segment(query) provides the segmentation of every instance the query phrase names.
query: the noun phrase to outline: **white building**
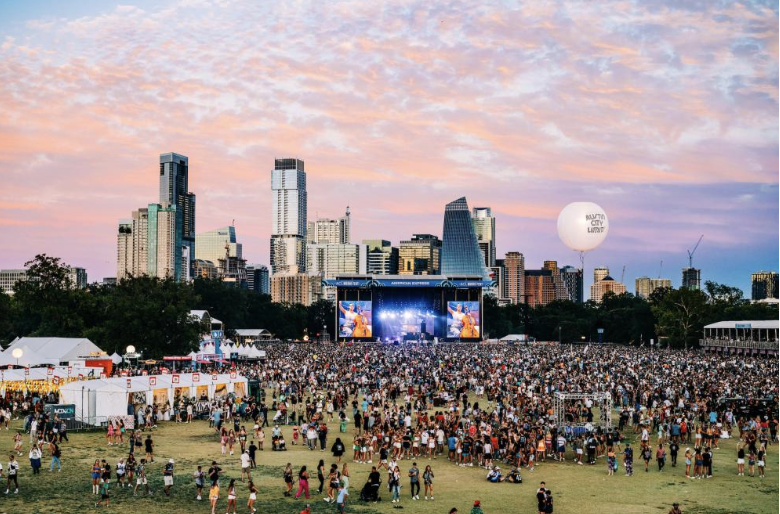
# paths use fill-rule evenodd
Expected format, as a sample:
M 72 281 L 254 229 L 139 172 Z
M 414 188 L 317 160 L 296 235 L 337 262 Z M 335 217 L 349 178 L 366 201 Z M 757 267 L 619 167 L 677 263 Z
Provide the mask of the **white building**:
M 275 160 L 275 166 L 271 176 L 272 198 L 272 213 L 271 246 L 270 258 L 272 273 L 296 273 L 305 271 L 306 265 L 307 198 L 306 187 L 306 175 L 304 169 L 304 163 L 301 159 L 285 158 Z

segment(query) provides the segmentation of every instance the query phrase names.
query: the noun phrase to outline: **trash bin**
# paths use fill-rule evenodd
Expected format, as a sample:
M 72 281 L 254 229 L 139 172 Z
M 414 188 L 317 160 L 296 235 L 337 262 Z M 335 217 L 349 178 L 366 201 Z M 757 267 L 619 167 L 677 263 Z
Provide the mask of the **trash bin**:
M 340 432 L 342 433 L 346 433 L 347 431 L 347 422 L 346 420 L 342 420 L 340 423 Z

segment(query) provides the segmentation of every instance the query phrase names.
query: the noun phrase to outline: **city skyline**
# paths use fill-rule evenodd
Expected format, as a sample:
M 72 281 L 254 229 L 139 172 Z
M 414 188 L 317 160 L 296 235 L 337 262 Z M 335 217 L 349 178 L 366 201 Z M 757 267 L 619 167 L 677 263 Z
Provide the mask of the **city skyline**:
M 189 188 L 197 194 L 199 227 L 223 227 L 235 219 L 248 260 L 269 265 L 270 215 L 268 172 L 271 159 L 291 156 L 307 161 L 308 216 L 338 217 L 346 204 L 352 208 L 352 240 L 385 239 L 396 245 L 416 233 L 441 235 L 441 211 L 451 199 L 466 196 L 473 206 L 488 206 L 496 220 L 497 257 L 522 251 L 528 269 L 538 269 L 546 259 L 577 266 L 577 255 L 564 247 L 554 230 L 558 212 L 570 201 L 595 201 L 610 215 L 610 233 L 602 247 L 586 255 L 586 292 L 593 266 L 626 267 L 626 285 L 643 276 L 668 278 L 678 287 L 689 249 L 705 234 L 692 263 L 706 279 L 738 286 L 750 297 L 750 273 L 778 268 L 777 112 L 777 12 L 758 3 L 741 6 L 635 6 L 618 15 L 620 3 L 468 9 L 466 4 L 379 6 L 344 3 L 327 10 L 314 4 L 297 8 L 272 5 L 251 8 L 226 2 L 168 2 L 159 7 L 145 1 L 109 9 L 99 4 L 2 7 L 0 26 L 0 88 L 6 115 L 0 122 L 0 242 L 0 269 L 18 268 L 37 253 L 59 256 L 73 266 L 85 267 L 92 281 L 116 275 L 116 221 L 154 200 L 159 153 L 174 150 L 190 157 Z M 256 26 L 278 26 L 286 32 L 285 45 L 257 34 Z M 189 28 L 173 37 L 157 29 L 170 19 Z M 248 22 L 224 41 L 220 35 L 238 19 Z M 592 29 L 584 39 L 570 36 L 581 22 Z M 687 27 L 701 27 L 700 38 L 677 35 Z M 181 57 L 190 53 L 203 56 L 196 63 Z M 246 58 L 233 61 L 236 43 Z

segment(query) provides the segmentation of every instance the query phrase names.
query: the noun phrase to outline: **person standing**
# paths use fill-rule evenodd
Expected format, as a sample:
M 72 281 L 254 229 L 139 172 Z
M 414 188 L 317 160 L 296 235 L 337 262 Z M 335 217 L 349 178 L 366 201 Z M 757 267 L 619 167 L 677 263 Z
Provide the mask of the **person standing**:
M 250 479 L 248 486 L 249 495 L 248 499 L 247 506 L 249 510 L 250 514 L 254 514 L 256 511 L 254 504 L 257 498 L 257 493 L 258 489 Z
M 308 480 L 309 476 L 308 475 L 307 466 L 303 465 L 299 473 L 299 484 L 298 489 L 295 495 L 296 499 L 300 497 L 301 493 L 304 493 L 306 499 L 310 499 L 309 487 Z
M 258 449 L 257 445 L 255 443 L 253 439 L 249 444 L 248 449 L 250 461 L 250 468 L 255 470 L 256 466 L 256 453 Z
M 146 462 L 150 463 L 154 462 L 153 458 L 153 454 L 154 444 L 151 435 L 147 435 L 145 442 Z
M 666 453 L 662 443 L 658 445 L 656 453 L 656 458 L 658 466 L 659 472 L 662 472 L 665 462 Z
M 672 467 L 676 467 L 678 453 L 679 451 L 679 446 L 675 439 L 673 439 L 669 447 L 671 462 Z
M 541 482 L 539 487 L 536 492 L 537 506 L 538 514 L 545 514 L 546 496 L 546 486 L 545 482 Z
M 626 447 L 624 451 L 624 464 L 626 472 L 626 476 L 633 476 L 633 449 L 630 444 L 631 443 L 626 443 Z
M 97 458 L 93 464 L 91 470 L 92 493 L 96 495 L 99 494 L 100 479 L 102 470 L 100 462 Z
M 202 469 L 202 466 L 199 465 L 193 475 L 195 481 L 196 489 L 196 500 L 202 500 L 202 493 L 204 485 L 205 479 L 205 474 Z
M 347 498 L 349 494 L 347 489 L 342 482 L 339 486 L 336 502 L 337 513 L 344 514 L 346 505 Z
M 418 468 L 416 462 L 413 462 L 412 466 L 409 470 L 408 475 L 410 478 L 410 482 L 411 496 L 412 500 L 419 500 L 419 490 L 420 492 L 419 477 L 420 473 Z
M 148 495 L 152 495 L 152 492 L 149 487 L 145 469 L 146 463 L 146 459 L 141 459 L 136 469 L 136 484 L 133 491 L 133 495 L 135 496 L 139 487 L 139 486 L 143 485 Z
M 105 506 L 107 507 L 110 505 L 109 488 L 109 483 L 101 478 L 100 489 L 100 499 L 95 504 L 96 507 L 98 507 L 105 502 Z
M 212 461 L 211 466 L 208 471 L 208 475 L 212 486 L 218 483 L 219 478 L 222 470 L 217 464 L 216 461 Z
M 173 485 L 174 463 L 174 459 L 171 458 L 165 465 L 163 470 L 164 488 L 164 492 L 166 496 L 170 496 L 170 492 Z
M 427 465 L 423 473 L 424 489 L 425 487 L 424 495 L 424 499 L 428 500 L 430 495 L 430 500 L 434 500 L 433 491 L 433 484 L 434 474 L 430 465 Z
M 291 465 L 292 464 L 288 462 L 285 468 L 283 473 L 283 477 L 285 484 L 286 489 L 283 496 L 292 496 L 293 478 L 293 470 Z
M 233 514 L 236 514 L 237 506 L 237 495 L 235 483 L 235 479 L 231 479 L 228 486 L 227 493 L 227 501 L 226 514 L 229 514 L 232 505 Z
M 18 485 L 17 476 L 19 468 L 19 464 L 14 455 L 12 454 L 9 456 L 9 460 L 7 474 L 7 488 L 5 492 L 6 496 L 10 491 L 10 485 L 12 481 L 15 487 L 14 494 L 18 494 Z
M 248 481 L 251 481 L 250 466 L 251 468 L 251 459 L 249 453 L 249 449 L 244 450 L 240 457 L 241 465 L 241 481 L 244 482 L 244 476 L 246 475 Z
M 211 514 L 216 514 L 216 508 L 219 497 L 220 490 L 217 482 L 213 482 L 210 488 L 209 497 L 210 502 L 211 506 Z
M 33 474 L 39 474 L 41 466 L 41 460 L 42 454 L 40 448 L 35 444 L 30 450 L 29 454 L 29 458 L 31 465 Z
M 391 490 L 392 494 L 392 503 L 400 503 L 400 470 L 399 466 L 395 466 L 389 473 L 389 486 Z
M 117 483 L 120 487 L 124 487 L 124 482 L 126 471 L 126 465 L 124 459 L 120 458 L 116 465 L 116 469 Z

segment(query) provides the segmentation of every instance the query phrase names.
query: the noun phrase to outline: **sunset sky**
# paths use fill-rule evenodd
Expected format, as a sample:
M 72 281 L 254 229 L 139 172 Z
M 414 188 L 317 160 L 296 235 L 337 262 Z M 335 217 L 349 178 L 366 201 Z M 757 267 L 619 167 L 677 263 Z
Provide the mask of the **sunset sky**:
M 688 250 L 705 234 L 693 262 L 704 278 L 749 289 L 751 271 L 778 269 L 778 18 L 777 1 L 662 1 L 504 2 L 446 1 L 344 2 L 192 0 L 135 2 L 129 6 L 97 1 L 30 0 L 0 3 L 0 268 L 16 268 L 40 252 L 62 257 L 69 264 L 86 267 L 92 282 L 116 274 L 116 222 L 157 199 L 159 153 L 174 151 L 190 157 L 190 190 L 197 194 L 197 232 L 234 223 L 247 261 L 268 264 L 271 206 L 270 175 L 274 157 L 298 157 L 306 161 L 310 218 L 340 216 L 348 204 L 353 214 L 353 243 L 365 238 L 404 239 L 415 233 L 441 234 L 444 204 L 465 195 L 470 206 L 491 206 L 496 217 L 498 254 L 515 250 L 525 253 L 527 268 L 540 268 L 545 258 L 576 266 L 578 259 L 556 236 L 556 215 L 570 201 L 594 201 L 603 207 L 611 220 L 607 242 L 586 257 L 588 284 L 594 265 L 607 265 L 618 280 L 625 264 L 628 290 L 634 292 L 634 277 L 663 275 L 678 286 Z

